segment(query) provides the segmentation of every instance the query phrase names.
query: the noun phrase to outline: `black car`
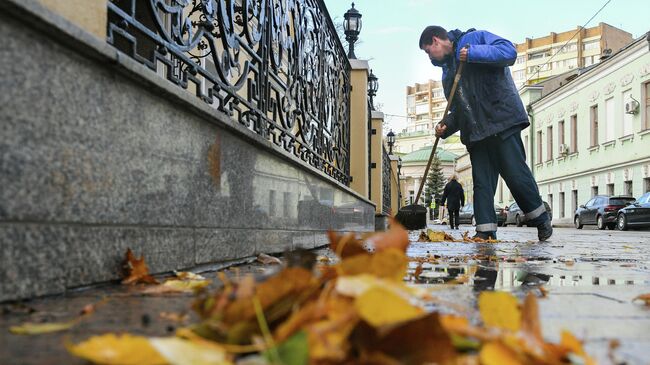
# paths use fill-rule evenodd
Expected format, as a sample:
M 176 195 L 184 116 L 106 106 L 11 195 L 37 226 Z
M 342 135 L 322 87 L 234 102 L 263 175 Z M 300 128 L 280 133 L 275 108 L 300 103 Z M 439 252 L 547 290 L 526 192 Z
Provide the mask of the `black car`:
M 460 209 L 459 214 L 459 224 L 470 224 L 474 226 L 477 224 L 474 217 L 473 203 L 468 203 Z M 495 211 L 497 218 L 497 225 L 502 226 L 505 221 L 506 216 L 505 209 L 501 208 L 494 204 Z
M 506 219 L 503 225 L 506 226 L 509 224 L 514 224 L 518 227 L 522 227 L 526 222 L 527 220 L 524 213 L 515 201 L 508 207 L 506 207 L 506 212 L 507 214 Z M 543 201 L 546 211 L 550 219 L 552 220 L 552 211 L 550 206 L 547 202 Z
M 574 215 L 574 224 L 577 229 L 582 229 L 583 225 L 597 225 L 598 229 L 602 230 L 606 228 L 613 230 L 617 223 L 617 214 L 620 209 L 635 201 L 635 198 L 630 196 L 616 196 L 596 195 L 585 204 L 579 206 Z
M 650 192 L 647 192 L 638 199 L 638 200 L 619 210 L 617 217 L 617 228 L 623 231 L 629 228 L 645 227 L 650 226 Z

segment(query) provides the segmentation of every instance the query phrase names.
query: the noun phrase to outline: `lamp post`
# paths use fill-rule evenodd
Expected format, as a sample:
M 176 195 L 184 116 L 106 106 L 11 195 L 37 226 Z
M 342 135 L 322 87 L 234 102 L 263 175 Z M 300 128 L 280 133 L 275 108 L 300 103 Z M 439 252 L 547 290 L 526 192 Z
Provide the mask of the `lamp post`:
M 352 7 L 344 14 L 344 30 L 349 47 L 349 49 L 347 57 L 351 59 L 356 59 L 354 52 L 354 43 L 358 40 L 358 36 L 360 32 L 362 24 L 361 20 L 362 14 L 358 12 L 358 10 L 354 8 L 354 3 L 352 3 Z
M 369 76 L 368 77 L 368 95 L 369 97 L 371 110 L 375 110 L 374 106 L 373 97 L 377 95 L 376 94 L 378 90 L 378 78 L 374 74 L 371 68 Z
M 392 149 L 394 145 L 395 141 L 395 135 L 391 129 L 387 134 L 387 143 L 389 147 L 389 155 L 392 155 Z

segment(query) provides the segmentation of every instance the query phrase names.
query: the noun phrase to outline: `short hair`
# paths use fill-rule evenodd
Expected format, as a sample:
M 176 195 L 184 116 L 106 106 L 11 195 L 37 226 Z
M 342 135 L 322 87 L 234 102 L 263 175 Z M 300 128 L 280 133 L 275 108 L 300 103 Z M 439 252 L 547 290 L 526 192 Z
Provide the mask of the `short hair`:
M 419 48 L 421 48 L 425 45 L 429 45 L 432 44 L 432 39 L 434 36 L 443 40 L 447 40 L 448 38 L 447 31 L 443 27 L 437 26 L 428 26 L 422 31 L 419 42 Z

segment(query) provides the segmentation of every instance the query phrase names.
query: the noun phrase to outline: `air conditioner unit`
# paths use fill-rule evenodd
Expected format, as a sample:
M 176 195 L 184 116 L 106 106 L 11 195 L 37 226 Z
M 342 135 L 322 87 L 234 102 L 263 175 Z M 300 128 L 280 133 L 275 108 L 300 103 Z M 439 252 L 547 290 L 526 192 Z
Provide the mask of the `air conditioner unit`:
M 565 144 L 560 144 L 559 147 L 559 154 L 562 156 L 564 156 L 568 154 L 569 153 L 569 149 L 567 145 Z
M 637 113 L 639 108 L 639 104 L 638 101 L 634 100 L 630 100 L 626 102 L 625 103 L 625 113 L 630 114 L 635 114 Z

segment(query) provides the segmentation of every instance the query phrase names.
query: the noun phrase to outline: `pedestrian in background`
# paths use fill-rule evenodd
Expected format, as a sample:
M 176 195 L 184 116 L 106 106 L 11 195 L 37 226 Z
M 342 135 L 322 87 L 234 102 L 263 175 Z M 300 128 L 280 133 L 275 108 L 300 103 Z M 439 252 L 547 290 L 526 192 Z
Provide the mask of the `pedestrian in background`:
M 465 32 L 458 30 L 447 31 L 440 26 L 427 26 L 422 33 L 419 42 L 419 48 L 426 52 L 433 65 L 443 68 L 442 78 L 445 95 L 449 99 L 454 77 L 460 62 L 466 62 L 450 112 L 435 128 L 436 137 L 446 138 L 460 130 L 461 141 L 467 148 L 471 160 L 474 191 L 474 214 L 476 221 L 476 237 L 485 239 L 490 238 L 496 239 L 497 220 L 494 208 L 494 200 L 499 174 L 503 177 L 518 204 L 525 213 L 528 223 L 537 227 L 539 241 L 548 240 L 553 231 L 550 219 L 543 204 L 535 181 L 526 163 L 524 147 L 520 136 L 521 130 L 529 126 L 528 117 L 511 76 L 508 66 L 514 64 L 517 54 L 515 46 L 509 41 L 486 31 L 471 29 Z
M 441 200 L 441 206 L 444 206 L 446 201 L 447 211 L 448 209 L 449 223 L 451 229 L 459 229 L 459 210 L 464 204 L 465 199 L 464 196 L 464 190 L 461 184 L 457 180 L 456 175 L 451 175 L 449 182 L 445 186 Z

